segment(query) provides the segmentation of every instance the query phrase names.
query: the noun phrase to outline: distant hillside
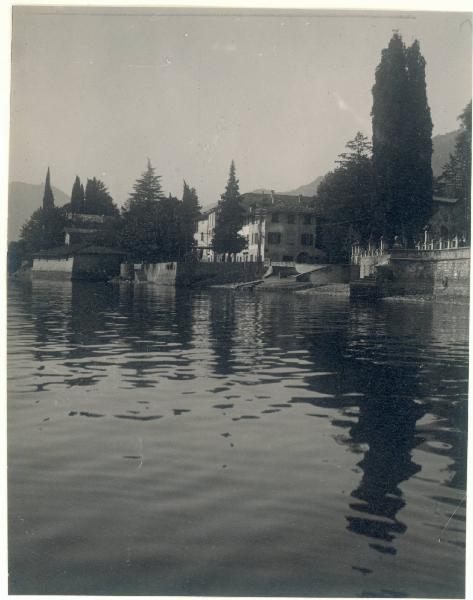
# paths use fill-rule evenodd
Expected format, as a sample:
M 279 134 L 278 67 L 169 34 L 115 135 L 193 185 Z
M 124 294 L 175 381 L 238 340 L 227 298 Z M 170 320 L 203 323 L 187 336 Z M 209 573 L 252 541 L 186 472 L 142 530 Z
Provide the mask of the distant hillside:
M 310 197 L 316 195 L 318 187 L 322 180 L 324 176 L 319 176 L 308 184 L 302 185 L 295 189 L 283 193 L 290 195 L 301 195 Z
M 290 195 L 298 196 L 299 195 L 310 197 L 314 196 L 316 194 L 318 186 L 322 180 L 324 176 L 320 176 L 310 183 L 301 186 L 293 190 L 282 192 L 274 191 L 275 194 Z M 271 192 L 271 190 L 267 188 L 259 188 L 251 191 L 254 193 L 264 193 L 269 195 Z
M 459 131 L 453 131 L 445 134 L 435 136 L 432 138 L 433 144 L 432 167 L 435 178 L 440 175 L 449 158 L 450 154 L 454 152 L 456 137 Z M 289 195 L 301 195 L 310 197 L 315 195 L 324 176 L 319 176 L 308 184 L 302 185 L 295 189 L 283 193 Z M 260 193 L 264 192 L 269 194 L 270 190 L 263 188 L 252 190 L 256 193 Z
M 33 212 L 41 206 L 44 189 L 44 184 L 31 184 L 20 182 L 10 182 L 9 187 L 8 216 L 8 242 L 20 239 L 19 238 L 22 225 L 29 219 Z M 69 196 L 57 188 L 52 187 L 56 206 L 61 206 L 65 204 L 70 200 Z
M 434 136 L 432 140 L 433 142 L 432 169 L 435 177 L 440 175 L 446 163 L 448 162 L 450 154 L 454 152 L 456 138 L 459 132 L 458 130 L 441 135 Z

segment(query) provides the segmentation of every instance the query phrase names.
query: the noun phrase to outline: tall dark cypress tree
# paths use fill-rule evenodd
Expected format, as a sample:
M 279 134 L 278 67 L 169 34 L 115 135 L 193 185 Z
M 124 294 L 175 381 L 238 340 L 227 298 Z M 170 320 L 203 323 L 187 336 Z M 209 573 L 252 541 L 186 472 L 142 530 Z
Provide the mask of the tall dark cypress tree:
M 83 204 L 83 212 L 89 214 L 113 216 L 117 216 L 119 213 L 118 209 L 114 203 L 113 199 L 109 193 L 107 188 L 103 182 L 94 177 L 92 179 L 88 179 L 85 190 L 85 196 Z
M 44 210 L 46 211 L 54 208 L 54 198 L 50 182 L 50 170 L 48 166 L 48 168 L 46 176 L 44 192 L 42 205 Z
M 195 188 L 189 186 L 185 180 L 183 183 L 183 192 L 181 210 L 181 241 L 184 252 L 187 253 L 191 251 L 194 246 L 194 235 L 196 222 L 200 214 L 200 207 L 198 201 L 198 197 Z
M 433 179 L 431 162 L 432 156 L 432 132 L 433 126 L 427 98 L 425 75 L 425 60 L 420 52 L 419 42 L 416 40 L 406 51 L 406 62 L 408 81 L 408 90 L 409 107 L 406 117 L 406 154 L 410 171 L 407 181 L 409 192 L 405 200 L 404 212 L 407 236 L 410 240 L 427 224 L 432 212 Z
M 241 197 L 239 191 L 239 183 L 236 177 L 236 173 L 234 161 L 232 160 L 226 189 L 219 202 L 217 210 L 215 232 L 213 242 L 213 248 L 216 253 L 221 254 L 234 254 L 240 252 L 246 245 L 246 239 L 238 233 L 243 224 L 244 218 L 244 208 L 241 202 Z
M 407 51 L 400 35 L 395 32 L 387 48 L 382 51 L 381 61 L 376 70 L 375 83 L 372 90 L 373 96 L 372 121 L 373 127 L 373 163 L 375 176 L 377 201 L 374 213 L 377 231 L 392 239 L 396 234 L 408 241 L 426 224 L 430 214 L 432 194 L 432 175 L 431 166 L 432 144 L 431 140 L 432 126 L 427 99 L 425 79 L 425 62 L 416 41 Z
M 84 207 L 84 190 L 83 186 L 80 181 L 80 179 L 77 175 L 72 188 L 70 206 L 71 204 L 71 211 L 75 213 L 79 213 L 83 211 Z

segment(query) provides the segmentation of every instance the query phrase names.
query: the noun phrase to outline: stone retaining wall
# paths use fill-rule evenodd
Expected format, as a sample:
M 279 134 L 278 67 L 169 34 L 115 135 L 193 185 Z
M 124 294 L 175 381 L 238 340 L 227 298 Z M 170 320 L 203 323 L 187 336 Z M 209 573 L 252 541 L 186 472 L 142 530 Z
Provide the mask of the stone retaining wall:
M 64 259 L 57 259 L 35 258 L 33 261 L 31 272 L 31 277 L 34 279 L 55 279 L 71 280 L 74 261 L 73 257 L 69 257 Z
M 141 269 L 135 269 L 135 282 L 148 282 L 163 285 L 168 285 L 181 287 L 196 286 L 204 286 L 252 281 L 262 278 L 264 271 L 264 263 L 244 263 L 236 262 L 232 263 L 212 262 L 191 262 L 187 263 L 173 262 L 142 265 Z
M 423 251 L 419 252 L 406 250 L 393 252 L 390 259 L 389 268 L 378 267 L 377 279 L 382 287 L 382 295 L 422 295 L 452 297 L 463 296 L 469 296 L 470 274 L 470 248 L 456 248 L 437 251 Z

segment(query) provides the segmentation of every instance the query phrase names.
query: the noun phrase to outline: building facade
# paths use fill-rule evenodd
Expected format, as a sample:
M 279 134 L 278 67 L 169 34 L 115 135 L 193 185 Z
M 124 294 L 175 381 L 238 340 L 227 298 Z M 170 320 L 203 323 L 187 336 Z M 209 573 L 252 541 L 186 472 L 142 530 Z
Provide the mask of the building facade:
M 194 237 L 196 243 L 196 247 L 199 260 L 206 262 L 214 262 L 214 254 L 212 248 L 212 244 L 215 227 L 216 211 L 218 205 L 214 205 L 202 212 L 201 216 L 197 222 Z
M 75 212 L 66 212 L 66 225 L 64 230 L 65 236 L 65 245 L 71 245 L 85 243 L 92 243 L 98 234 L 100 234 L 109 223 L 114 219 L 111 216 L 90 214 Z
M 239 233 L 246 238 L 246 248 L 231 258 L 238 262 L 322 262 L 325 256 L 323 252 L 317 248 L 317 222 L 312 198 L 272 193 L 248 193 L 242 195 L 242 202 L 245 209 L 244 224 Z M 213 206 L 203 213 L 197 225 L 195 239 L 200 260 L 214 261 L 212 246 L 217 206 Z M 216 259 L 221 261 L 223 256 Z

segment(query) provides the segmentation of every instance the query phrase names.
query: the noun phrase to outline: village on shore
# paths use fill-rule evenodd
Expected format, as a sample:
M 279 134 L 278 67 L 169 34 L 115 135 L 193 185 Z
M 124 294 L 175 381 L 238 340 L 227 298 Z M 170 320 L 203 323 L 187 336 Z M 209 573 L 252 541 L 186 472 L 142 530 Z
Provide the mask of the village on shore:
M 120 211 L 102 181 L 93 177 L 84 186 L 76 176 L 68 205 L 56 207 L 48 167 L 42 205 L 23 226 L 20 241 L 9 244 L 8 264 L 10 276 L 18 278 L 132 282 L 179 286 L 233 285 L 238 288 L 301 290 L 309 289 L 361 298 L 408 296 L 434 298 L 467 298 L 469 293 L 471 172 L 471 101 L 459 116 L 460 127 L 454 151 L 439 178 L 432 177 L 432 125 L 425 81 L 425 62 L 417 41 L 407 48 L 398 32 L 393 35 L 376 71 L 373 92 L 373 125 L 372 140 L 359 131 L 338 157 L 337 167 L 323 178 L 314 197 L 283 194 L 264 190 L 241 194 L 235 163 L 231 162 L 227 185 L 219 202 L 201 209 L 197 192 L 184 181 L 182 199 L 164 195 L 159 176 L 150 161 Z M 404 79 L 405 89 L 398 89 Z

